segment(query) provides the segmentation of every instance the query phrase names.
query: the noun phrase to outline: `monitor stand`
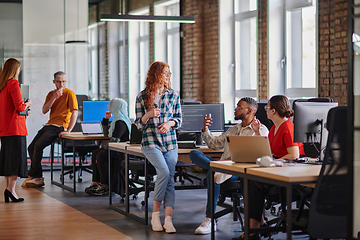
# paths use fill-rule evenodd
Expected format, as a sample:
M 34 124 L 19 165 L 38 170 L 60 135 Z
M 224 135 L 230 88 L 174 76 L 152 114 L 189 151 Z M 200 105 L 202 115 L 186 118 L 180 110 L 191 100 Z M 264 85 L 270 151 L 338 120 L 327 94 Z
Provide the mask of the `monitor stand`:
M 203 140 L 201 136 L 201 132 L 197 132 L 195 135 L 195 139 L 196 145 L 203 145 Z

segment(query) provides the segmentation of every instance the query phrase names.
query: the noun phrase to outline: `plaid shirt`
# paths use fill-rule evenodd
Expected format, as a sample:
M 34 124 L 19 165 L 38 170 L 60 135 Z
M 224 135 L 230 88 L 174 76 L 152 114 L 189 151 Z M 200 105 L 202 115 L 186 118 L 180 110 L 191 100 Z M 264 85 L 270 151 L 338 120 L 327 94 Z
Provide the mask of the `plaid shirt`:
M 145 125 L 142 126 L 141 119 L 145 114 L 148 111 L 145 105 L 145 90 L 141 91 L 138 95 L 136 99 L 136 118 L 135 123 L 138 129 L 142 129 L 143 133 L 142 138 L 142 146 L 153 147 L 159 148 L 163 152 L 164 152 L 177 148 L 177 141 L 175 129 L 179 128 L 181 126 L 182 118 L 180 100 L 178 93 L 172 89 L 166 89 L 164 95 L 161 96 L 160 105 L 160 117 L 156 117 L 150 118 Z M 164 123 L 173 120 L 176 122 L 176 125 L 169 129 L 168 133 L 162 134 L 157 134 L 158 128 L 162 123 Z

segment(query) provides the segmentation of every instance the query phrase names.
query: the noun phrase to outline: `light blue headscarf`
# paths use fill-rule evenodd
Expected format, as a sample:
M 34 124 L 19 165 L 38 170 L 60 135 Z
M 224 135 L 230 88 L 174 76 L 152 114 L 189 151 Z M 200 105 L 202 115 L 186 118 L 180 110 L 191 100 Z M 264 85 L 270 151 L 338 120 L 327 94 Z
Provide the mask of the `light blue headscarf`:
M 121 120 L 125 122 L 128 128 L 129 132 L 129 137 L 130 139 L 131 123 L 131 122 L 128 115 L 128 105 L 126 101 L 120 98 L 114 98 L 109 102 L 109 106 L 108 107 L 113 116 L 113 120 L 110 125 L 109 132 L 109 137 L 112 137 L 113 132 L 115 128 L 115 125 L 118 120 Z

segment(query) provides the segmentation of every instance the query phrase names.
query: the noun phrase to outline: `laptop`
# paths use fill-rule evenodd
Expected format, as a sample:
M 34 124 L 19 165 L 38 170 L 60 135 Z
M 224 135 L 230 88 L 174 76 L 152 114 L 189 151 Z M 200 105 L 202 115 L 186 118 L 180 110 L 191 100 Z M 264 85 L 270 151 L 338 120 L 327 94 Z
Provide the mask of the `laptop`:
M 131 129 L 130 140 L 130 144 L 141 144 L 142 138 L 142 131 L 138 129 L 136 125 L 133 123 L 132 122 Z
M 99 135 L 103 134 L 103 130 L 102 126 L 101 121 L 82 121 L 81 124 L 82 133 L 85 135 Z
M 257 158 L 260 158 L 264 156 L 272 156 L 269 142 L 267 136 L 227 136 L 227 140 L 231 158 L 233 162 L 246 163 L 256 163 Z

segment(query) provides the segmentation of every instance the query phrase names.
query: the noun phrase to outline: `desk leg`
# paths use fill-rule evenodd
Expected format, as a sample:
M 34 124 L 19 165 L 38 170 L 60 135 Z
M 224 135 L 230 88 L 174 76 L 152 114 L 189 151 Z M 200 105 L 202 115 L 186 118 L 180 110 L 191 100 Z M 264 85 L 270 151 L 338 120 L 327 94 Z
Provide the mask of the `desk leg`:
M 111 161 L 110 152 L 110 148 L 108 148 L 108 173 L 109 179 L 108 177 L 109 193 L 109 206 L 113 205 L 112 204 L 112 200 L 111 181 L 112 178 L 111 173 Z
M 61 184 L 64 185 L 64 177 L 65 179 L 64 172 L 64 163 L 65 159 L 64 152 L 64 142 L 62 138 L 61 141 Z
M 249 186 L 249 182 L 245 175 L 243 179 L 244 183 L 244 196 L 243 194 L 244 200 L 244 217 L 245 223 L 244 221 L 245 226 L 244 230 L 245 238 L 246 240 L 249 239 L 249 233 L 250 229 L 249 222 Z
M 76 168 L 75 170 L 76 166 L 76 162 L 75 159 L 76 161 L 75 151 L 76 153 L 75 149 L 76 145 L 75 147 L 75 141 L 73 141 L 73 192 L 76 192 Z
M 210 202 L 211 218 L 211 240 L 214 240 L 215 238 L 215 232 L 214 225 L 215 221 L 214 216 L 214 199 L 215 201 L 214 192 L 214 173 L 210 167 L 210 184 L 211 198 Z
M 144 202 L 145 200 L 145 225 L 148 225 L 148 200 L 149 196 L 147 195 L 149 195 L 148 188 L 148 161 L 145 157 L 145 187 L 144 185 L 145 194 L 144 192 L 145 197 Z
M 125 195 L 126 193 L 125 199 L 125 203 L 126 213 L 130 213 L 129 199 L 129 156 L 126 150 L 125 155 Z
M 53 180 L 53 170 L 54 154 L 54 143 L 52 143 L 51 146 L 50 155 L 51 165 L 50 169 L 51 175 L 51 183 Z
M 292 188 L 291 184 L 288 184 L 286 191 L 287 193 L 287 239 L 291 239 L 292 233 Z

